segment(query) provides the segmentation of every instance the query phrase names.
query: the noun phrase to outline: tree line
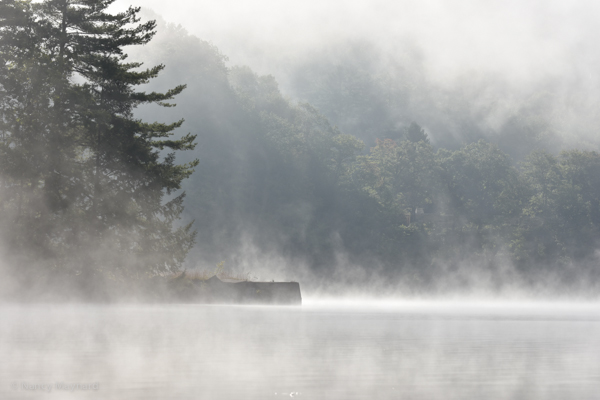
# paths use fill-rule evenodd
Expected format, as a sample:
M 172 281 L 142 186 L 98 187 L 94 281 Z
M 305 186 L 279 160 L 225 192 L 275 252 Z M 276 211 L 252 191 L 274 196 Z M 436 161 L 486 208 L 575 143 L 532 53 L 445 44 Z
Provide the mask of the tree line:
M 456 149 L 437 146 L 416 123 L 389 129 L 383 125 L 374 135 L 379 138 L 367 147 L 358 137 L 342 132 L 311 105 L 286 99 L 272 76 L 260 76 L 247 67 L 226 67 L 226 58 L 212 44 L 199 40 L 176 26 L 163 25 L 153 57 L 160 59 L 168 54 L 177 66 L 165 76 L 190 76 L 190 89 L 179 104 L 194 115 L 187 122 L 199 132 L 199 146 L 194 153 L 200 163 L 195 174 L 184 185 L 189 194 L 184 213 L 197 221 L 199 239 L 187 262 L 189 266 L 226 260 L 230 266 L 241 264 L 248 258 L 267 263 L 271 253 L 281 255 L 291 267 L 306 263 L 320 276 L 337 273 L 338 254 L 343 253 L 349 263 L 377 273 L 417 276 L 424 285 L 448 275 L 468 261 L 489 270 L 500 269 L 508 263 L 529 279 L 552 273 L 567 281 L 596 276 L 598 237 L 596 211 L 600 200 L 595 191 L 599 154 L 593 151 L 575 150 L 552 153 L 539 148 L 515 161 L 496 144 L 485 140 L 471 141 Z M 251 243 L 252 252 L 239 250 Z M 255 258 L 253 250 L 268 256 Z
M 496 144 L 484 140 L 472 141 L 457 149 L 437 146 L 417 123 L 369 125 L 367 145 L 354 134 L 344 133 L 312 105 L 286 99 L 273 76 L 260 76 L 247 67 L 227 67 L 227 59 L 216 47 L 190 35 L 178 26 L 138 21 L 139 8 L 116 14 L 106 12 L 111 0 L 50 0 L 40 3 L 5 0 L 1 9 L 0 144 L 2 236 L 16 265 L 42 265 L 47 270 L 78 274 L 84 271 L 113 276 L 139 277 L 213 264 L 225 259 L 230 266 L 263 260 L 273 253 L 281 257 L 293 277 L 294 262 L 303 263 L 319 276 L 335 278 L 340 253 L 346 262 L 383 276 L 407 277 L 426 285 L 451 273 L 469 260 L 492 272 L 508 262 L 527 278 L 555 272 L 566 282 L 580 276 L 597 277 L 597 253 L 600 210 L 600 155 L 594 151 L 570 150 L 557 154 L 535 149 L 517 163 Z M 144 70 L 139 62 L 129 62 L 127 57 L 150 60 L 155 67 Z M 154 124 L 155 118 L 175 122 Z M 327 92 L 318 99 L 335 99 Z M 175 95 L 180 107 L 171 108 Z M 252 252 L 264 255 L 252 261 Z

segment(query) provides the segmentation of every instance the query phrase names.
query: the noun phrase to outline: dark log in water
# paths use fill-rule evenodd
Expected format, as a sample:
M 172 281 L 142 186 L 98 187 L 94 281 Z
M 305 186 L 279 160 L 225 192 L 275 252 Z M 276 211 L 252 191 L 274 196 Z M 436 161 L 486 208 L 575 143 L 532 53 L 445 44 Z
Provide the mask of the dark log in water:
M 233 282 L 225 282 L 215 276 L 206 280 L 195 280 L 187 281 L 183 291 L 176 290 L 181 287 L 181 283 L 176 280 L 171 281 L 175 289 L 180 295 L 176 297 L 187 302 L 206 304 L 251 304 L 274 305 L 302 305 L 302 300 L 299 282 L 253 282 L 249 281 Z

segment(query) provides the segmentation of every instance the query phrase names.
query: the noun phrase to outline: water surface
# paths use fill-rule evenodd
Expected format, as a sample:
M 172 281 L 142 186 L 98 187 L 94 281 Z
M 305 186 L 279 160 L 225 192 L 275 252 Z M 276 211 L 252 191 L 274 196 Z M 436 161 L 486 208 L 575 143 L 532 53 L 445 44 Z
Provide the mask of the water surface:
M 401 303 L 348 303 L 310 304 L 299 307 L 273 307 L 186 305 L 58 305 L 0 306 L 0 397 L 4 399 L 171 399 L 272 399 L 293 397 L 309 399 L 600 399 L 600 309 L 596 304 L 448 303 L 405 302 Z M 57 389 L 56 384 L 98 384 L 93 388 Z M 42 384 L 52 385 L 51 391 L 44 391 Z

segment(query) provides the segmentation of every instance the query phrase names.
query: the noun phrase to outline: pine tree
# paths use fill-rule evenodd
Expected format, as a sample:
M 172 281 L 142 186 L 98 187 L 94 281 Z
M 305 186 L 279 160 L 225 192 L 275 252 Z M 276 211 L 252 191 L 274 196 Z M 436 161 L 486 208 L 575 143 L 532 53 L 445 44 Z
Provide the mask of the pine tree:
M 44 224 L 40 216 L 44 201 L 44 175 L 48 173 L 47 162 L 48 152 L 42 150 L 47 147 L 49 122 L 52 118 L 50 100 L 52 96 L 54 72 L 48 56 L 43 53 L 31 3 L 17 0 L 5 0 L 0 5 L 0 180 L 1 184 L 0 213 L 6 247 L 11 249 L 16 253 L 27 253 L 32 256 L 41 258 L 47 256 L 44 250 Z
M 419 125 L 414 122 L 412 122 L 410 126 L 405 129 L 405 140 L 416 143 L 422 141 L 426 143 L 430 143 L 428 136 L 425 132 Z
M 43 78 L 50 89 L 46 95 L 45 113 L 37 115 L 44 127 L 35 131 L 33 148 L 43 161 L 40 176 L 36 178 L 43 193 L 41 206 L 36 210 L 35 217 L 45 239 L 43 246 L 51 255 L 55 265 L 77 275 L 85 268 L 115 276 L 135 277 L 177 269 L 194 242 L 195 235 L 190 224 L 174 230 L 173 225 L 182 212 L 184 192 L 166 202 L 162 200 L 180 189 L 182 180 L 190 176 L 197 161 L 177 166 L 174 151 L 194 149 L 195 135 L 188 134 L 179 139 L 172 138 L 173 131 L 182 125 L 183 119 L 172 124 L 142 122 L 134 117 L 133 110 L 142 103 L 155 103 L 167 107 L 175 106 L 166 102 L 184 90 L 185 84 L 163 93 L 137 91 L 136 87 L 157 76 L 164 65 L 142 70 L 140 63 L 126 61 L 125 46 L 146 44 L 153 38 L 155 22 L 139 23 L 139 8 L 130 8 L 125 12 L 111 14 L 106 10 L 115 0 L 47 0 L 32 4 L 14 1 L 11 8 L 28 7 L 32 12 L 34 47 L 41 52 L 36 58 L 47 60 L 47 71 Z

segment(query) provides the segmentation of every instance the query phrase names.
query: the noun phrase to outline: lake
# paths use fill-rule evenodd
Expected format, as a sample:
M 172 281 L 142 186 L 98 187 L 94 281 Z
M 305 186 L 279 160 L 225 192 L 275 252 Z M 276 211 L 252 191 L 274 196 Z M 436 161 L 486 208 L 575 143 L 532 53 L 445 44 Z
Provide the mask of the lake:
M 0 399 L 267 399 L 578 399 L 600 399 L 600 306 L 591 303 L 438 302 L 399 301 L 395 302 L 310 302 L 300 307 L 218 306 L 200 305 L 0 305 Z

